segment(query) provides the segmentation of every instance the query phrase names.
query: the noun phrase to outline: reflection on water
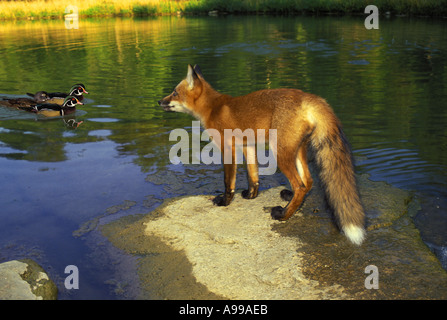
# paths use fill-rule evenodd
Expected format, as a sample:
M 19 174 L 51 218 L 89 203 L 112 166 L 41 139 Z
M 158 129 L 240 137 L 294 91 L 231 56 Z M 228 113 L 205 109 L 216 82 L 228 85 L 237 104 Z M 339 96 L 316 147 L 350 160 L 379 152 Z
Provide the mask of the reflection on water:
M 85 276 L 93 281 L 90 288 L 74 293 L 63 293 L 62 298 L 115 298 L 109 291 L 110 275 L 97 277 L 98 268 L 106 273 L 91 255 L 91 249 L 80 239 L 74 239 L 71 233 L 87 221 L 103 215 L 109 207 L 129 200 L 137 202 L 129 213 L 147 212 L 148 196 L 162 198 L 196 191 L 175 189 L 171 194 L 161 194 L 161 187 L 144 179 L 148 174 L 163 176 L 174 171 L 168 157 L 170 147 L 169 132 L 175 128 L 190 128 L 192 119 L 189 115 L 164 113 L 155 102 L 167 94 L 185 76 L 187 63 L 200 64 L 205 76 L 216 89 L 234 96 L 265 88 L 292 87 L 315 93 L 327 99 L 341 119 L 356 156 L 359 171 L 370 173 L 373 180 L 383 180 L 402 188 L 413 190 L 423 198 L 421 212 L 415 219 L 426 241 L 440 253 L 447 244 L 446 231 L 447 167 L 447 88 L 447 42 L 443 21 L 399 19 L 381 21 L 380 30 L 365 30 L 362 18 L 311 17 L 162 17 L 142 19 L 81 19 L 78 29 L 65 29 L 63 21 L 7 22 L 0 25 L 0 96 L 17 97 L 27 92 L 68 90 L 74 83 L 83 82 L 90 94 L 85 105 L 79 106 L 73 121 L 84 121 L 80 127 L 70 127 L 62 118 L 45 120 L 21 111 L 0 108 L 0 177 L 2 210 L 0 214 L 0 260 L 20 257 L 21 251 L 6 250 L 15 246 L 39 246 L 38 260 L 62 278 L 64 267 L 69 264 L 95 266 Z

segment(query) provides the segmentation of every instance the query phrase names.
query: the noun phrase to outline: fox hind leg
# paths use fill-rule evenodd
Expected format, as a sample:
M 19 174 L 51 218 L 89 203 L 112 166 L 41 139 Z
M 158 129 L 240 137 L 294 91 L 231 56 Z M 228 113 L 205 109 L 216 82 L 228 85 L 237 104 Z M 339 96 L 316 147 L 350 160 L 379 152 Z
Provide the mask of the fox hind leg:
M 312 187 L 313 183 L 313 180 L 311 174 L 309 170 L 307 156 L 307 149 L 309 141 L 307 138 L 302 144 L 298 152 L 298 157 L 296 163 L 296 167 L 297 165 L 298 172 L 306 188 L 306 193 L 309 192 Z
M 308 167 L 307 158 L 307 151 L 308 139 L 302 143 L 302 144 L 298 152 L 298 156 L 296 160 L 296 166 L 301 179 L 305 186 L 306 193 L 309 192 L 313 184 L 313 180 Z M 286 201 L 291 201 L 294 194 L 291 190 L 285 189 L 280 192 L 281 198 Z
M 273 219 L 282 220 L 286 220 L 290 218 L 300 206 L 305 196 L 310 189 L 313 182 L 307 164 L 307 146 L 308 140 L 304 139 L 301 143 L 298 149 L 298 152 L 293 152 L 293 145 L 287 148 L 281 150 L 281 155 L 278 155 L 278 164 L 280 169 L 288 179 L 293 190 L 291 191 L 286 189 L 281 191 L 281 198 L 289 202 L 285 209 L 279 206 L 273 208 L 271 214 Z

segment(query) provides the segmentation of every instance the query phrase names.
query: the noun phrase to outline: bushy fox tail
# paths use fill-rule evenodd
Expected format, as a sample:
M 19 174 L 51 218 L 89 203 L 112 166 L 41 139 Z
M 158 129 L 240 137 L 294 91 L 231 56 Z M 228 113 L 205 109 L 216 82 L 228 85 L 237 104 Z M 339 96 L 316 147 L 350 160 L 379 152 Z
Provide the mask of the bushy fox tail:
M 365 217 L 363 207 L 360 200 L 356 184 L 354 171 L 353 160 L 350 148 L 339 121 L 332 113 L 328 118 L 326 114 L 324 123 L 317 124 L 310 138 L 315 154 L 316 161 L 319 168 L 319 173 L 326 195 L 329 204 L 333 210 L 340 227 L 350 241 L 356 245 L 360 245 L 364 239 L 365 235 L 364 224 Z

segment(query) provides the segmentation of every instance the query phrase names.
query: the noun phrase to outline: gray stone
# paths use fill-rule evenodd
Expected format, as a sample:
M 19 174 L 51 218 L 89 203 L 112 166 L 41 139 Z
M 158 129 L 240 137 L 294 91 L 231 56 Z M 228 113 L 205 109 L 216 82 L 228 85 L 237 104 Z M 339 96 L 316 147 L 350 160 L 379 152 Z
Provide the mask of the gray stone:
M 48 276 L 46 272 L 37 263 L 30 259 L 24 259 L 22 260 L 14 260 L 6 262 L 0 264 L 0 300 L 53 300 L 57 299 L 57 288 L 53 281 Z

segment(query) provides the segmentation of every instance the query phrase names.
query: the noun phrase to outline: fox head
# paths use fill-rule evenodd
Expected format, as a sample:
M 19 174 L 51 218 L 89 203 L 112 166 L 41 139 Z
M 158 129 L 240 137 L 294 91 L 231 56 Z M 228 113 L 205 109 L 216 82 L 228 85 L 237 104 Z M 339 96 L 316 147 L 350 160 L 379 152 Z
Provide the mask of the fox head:
M 188 69 L 186 78 L 181 81 L 175 88 L 173 92 L 169 95 L 158 101 L 158 103 L 165 111 L 172 112 L 181 112 L 195 115 L 195 102 L 200 96 L 202 92 L 203 86 L 203 76 L 201 72 L 200 67 L 197 65 L 194 66 L 188 65 Z

